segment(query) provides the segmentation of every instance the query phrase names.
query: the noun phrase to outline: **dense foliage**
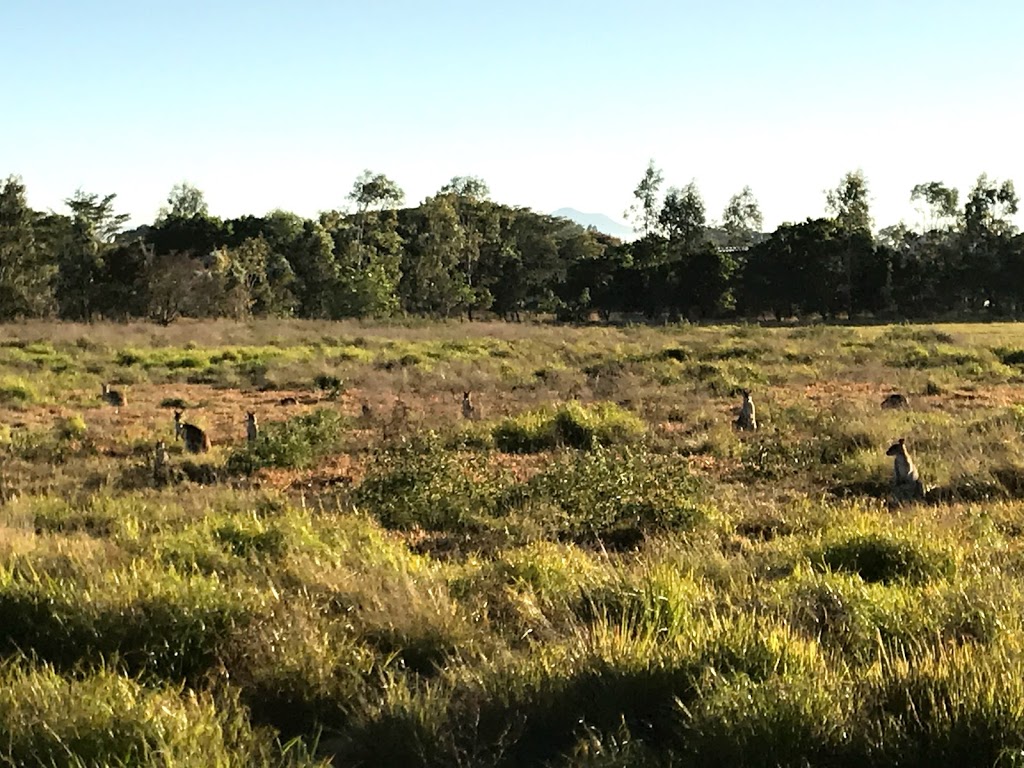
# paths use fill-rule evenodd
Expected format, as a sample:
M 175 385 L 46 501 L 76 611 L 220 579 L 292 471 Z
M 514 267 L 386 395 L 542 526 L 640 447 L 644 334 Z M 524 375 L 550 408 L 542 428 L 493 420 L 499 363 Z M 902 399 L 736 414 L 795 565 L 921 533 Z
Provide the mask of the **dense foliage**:
M 632 211 L 641 237 L 626 243 L 570 221 L 491 201 L 485 183 L 473 177 L 457 177 L 415 208 L 401 208 L 403 191 L 383 174 L 365 173 L 354 182 L 348 211 L 325 211 L 315 221 L 282 211 L 224 220 L 210 214 L 200 190 L 186 184 L 176 186 L 154 224 L 123 231 L 127 217 L 115 212 L 115 196 L 78 192 L 66 201 L 68 214 L 31 211 L 21 179 L 11 176 L 0 187 L 0 319 L 53 315 L 74 320 L 147 318 L 167 325 L 179 317 L 291 316 L 326 319 L 407 314 L 448 317 L 485 312 L 519 320 L 523 313 L 553 313 L 565 321 L 623 315 L 656 319 L 857 317 L 1017 316 L 1024 301 L 1024 240 L 1011 221 L 1019 203 L 1012 182 L 997 182 L 982 174 L 961 208 L 958 191 L 937 182 L 916 185 L 910 194 L 923 214 L 918 232 L 902 223 L 873 232 L 867 182 L 860 171 L 847 174 L 826 196 L 829 216 L 780 225 L 773 233 L 763 233 L 759 205 L 748 187 L 731 199 L 718 226 L 708 223 L 704 201 L 694 183 L 661 193 L 662 175 L 652 163 L 635 191 Z

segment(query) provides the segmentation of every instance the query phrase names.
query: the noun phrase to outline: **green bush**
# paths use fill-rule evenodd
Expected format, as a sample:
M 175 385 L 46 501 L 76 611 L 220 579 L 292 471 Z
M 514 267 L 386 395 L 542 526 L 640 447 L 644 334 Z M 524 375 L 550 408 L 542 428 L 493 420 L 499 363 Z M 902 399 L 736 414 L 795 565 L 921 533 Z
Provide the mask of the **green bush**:
M 171 408 L 179 410 L 183 410 L 192 407 L 187 401 L 179 397 L 169 397 L 161 400 L 160 405 L 161 408 Z
M 866 534 L 852 537 L 824 547 L 817 560 L 819 564 L 831 569 L 857 573 L 867 582 L 889 583 L 901 580 L 921 582 L 948 574 L 953 570 L 953 563 L 945 553 L 925 548 L 915 542 L 883 534 Z
M 704 516 L 698 505 L 703 486 L 690 472 L 686 464 L 673 457 L 659 456 L 627 448 L 598 448 L 591 452 L 563 456 L 549 468 L 526 482 L 506 489 L 499 500 L 499 509 L 510 511 L 517 508 L 550 527 L 553 535 L 562 540 L 591 544 L 599 543 L 612 549 L 629 549 L 640 543 L 647 534 L 660 531 L 692 529 Z
M 849 756 L 849 701 L 843 691 L 817 677 L 779 676 L 760 682 L 741 676 L 734 680 L 720 681 L 708 687 L 690 708 L 680 727 L 687 766 L 701 767 L 734 766 L 759 766 L 763 767 L 846 764 Z
M 0 379 L 0 403 L 8 405 L 25 405 L 37 402 L 39 398 L 37 390 L 31 383 L 20 377 L 5 376 Z
M 346 422 L 345 418 L 335 411 L 327 409 L 319 409 L 314 412 L 297 416 L 283 422 L 272 422 L 263 427 L 256 441 L 232 452 L 225 465 L 230 473 L 250 474 L 264 467 L 293 468 L 306 468 L 324 456 L 338 449 Z
M 365 478 L 354 491 L 355 505 L 374 515 L 386 528 L 405 529 L 416 527 L 437 531 L 458 531 L 474 527 L 482 514 L 486 515 L 493 504 L 493 493 L 486 483 L 479 482 L 470 475 L 473 464 L 443 448 L 437 436 L 432 433 L 380 451 L 375 455 Z
M 572 401 L 553 409 L 544 409 L 504 420 L 493 429 L 494 446 L 505 453 L 533 453 L 560 447 L 589 450 L 597 446 L 617 445 L 636 441 L 645 433 L 644 422 L 630 412 L 613 403 L 598 403 L 588 407 Z
M 79 414 L 75 414 L 64 418 L 58 423 L 57 430 L 58 436 L 64 440 L 81 440 L 87 433 L 87 426 L 83 417 Z
M 870 675 L 861 680 L 854 692 L 863 751 L 875 765 L 898 765 L 910 768 L 930 768 L 936 766 L 1019 766 L 1024 752 L 1024 690 L 1019 672 L 1019 658 L 1011 654 L 986 651 L 967 645 L 949 649 L 940 655 L 886 660 Z

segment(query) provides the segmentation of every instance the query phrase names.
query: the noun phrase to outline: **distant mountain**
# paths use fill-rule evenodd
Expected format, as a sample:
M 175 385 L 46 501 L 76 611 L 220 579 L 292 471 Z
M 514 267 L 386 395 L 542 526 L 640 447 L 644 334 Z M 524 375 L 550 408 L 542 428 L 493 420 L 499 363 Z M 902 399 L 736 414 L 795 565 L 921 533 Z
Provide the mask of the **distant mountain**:
M 592 226 L 600 232 L 625 240 L 631 240 L 636 238 L 636 233 L 629 227 L 614 220 L 606 215 L 598 213 L 584 213 L 572 208 L 562 208 L 555 211 L 550 215 L 568 219 L 586 228 Z

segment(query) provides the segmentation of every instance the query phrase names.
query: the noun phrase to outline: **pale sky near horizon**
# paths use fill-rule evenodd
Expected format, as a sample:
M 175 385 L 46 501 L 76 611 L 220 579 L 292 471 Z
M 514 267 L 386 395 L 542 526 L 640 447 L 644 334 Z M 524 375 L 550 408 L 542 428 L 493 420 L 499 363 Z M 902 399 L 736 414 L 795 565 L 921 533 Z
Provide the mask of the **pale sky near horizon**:
M 913 184 L 935 180 L 960 188 L 962 200 L 980 172 L 1024 186 L 1024 112 L 1019 90 L 1024 81 L 1024 4 L 1010 0 L 862 0 L 681 2 L 646 0 L 491 3 L 463 1 L 195 0 L 0 0 L 0 34 L 6 61 L 0 72 L 0 176 L 21 175 L 34 208 L 59 210 L 74 190 L 117 194 L 117 206 L 138 224 L 151 222 L 175 182 L 188 181 L 204 191 L 212 213 L 228 217 L 282 208 L 306 216 L 343 206 L 353 180 L 364 168 L 385 173 L 405 190 L 407 204 L 417 204 L 456 174 L 481 176 L 497 201 L 547 212 L 567 206 L 620 219 L 651 157 L 664 172 L 667 187 L 696 181 L 715 220 L 732 194 L 749 184 L 760 202 L 767 228 L 825 213 L 824 189 L 835 186 L 846 171 L 861 168 L 868 179 L 876 227 L 919 220 L 908 198 Z

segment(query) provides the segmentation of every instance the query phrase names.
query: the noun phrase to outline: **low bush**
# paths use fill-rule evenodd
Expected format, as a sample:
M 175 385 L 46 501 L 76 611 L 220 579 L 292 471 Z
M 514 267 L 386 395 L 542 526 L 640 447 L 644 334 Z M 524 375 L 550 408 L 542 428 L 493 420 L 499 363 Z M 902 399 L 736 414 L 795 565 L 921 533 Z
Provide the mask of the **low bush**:
M 875 533 L 854 536 L 825 546 L 816 559 L 816 563 L 834 570 L 858 573 L 864 581 L 888 583 L 904 580 L 916 583 L 947 575 L 953 570 L 953 563 L 949 556 L 938 550 L 927 548 L 915 542 L 887 534 Z
M 84 418 L 78 414 L 74 414 L 60 420 L 57 426 L 57 433 L 60 438 L 64 440 L 79 440 L 86 436 L 88 430 Z
M 597 446 L 617 445 L 636 441 L 645 433 L 645 424 L 636 415 L 612 403 L 598 403 L 587 407 L 572 401 L 553 410 L 544 409 L 504 420 L 492 432 L 496 448 L 507 453 L 532 453 L 563 447 L 589 450 Z
M 37 389 L 29 382 L 20 377 L 4 376 L 0 378 L 0 404 L 13 406 L 26 405 L 38 402 L 39 396 Z
M 649 532 L 691 530 L 704 516 L 700 506 L 703 485 L 680 459 L 631 450 L 627 448 L 599 448 L 591 452 L 565 455 L 547 469 L 524 483 L 505 489 L 499 501 L 499 509 L 506 511 L 518 509 L 550 528 L 553 535 L 562 540 L 588 544 L 599 544 L 614 549 L 629 549 L 639 544 Z
M 493 490 L 489 483 L 481 482 L 472 475 L 473 464 L 444 449 L 436 435 L 429 434 L 380 451 L 375 455 L 364 480 L 353 492 L 356 505 L 374 516 L 387 528 L 406 529 L 417 527 L 435 531 L 457 531 L 475 527 L 482 516 L 486 516 L 493 505 Z
M 232 452 L 225 465 L 230 473 L 250 474 L 264 467 L 293 468 L 306 468 L 324 456 L 337 450 L 346 424 L 346 419 L 335 411 L 327 409 L 319 409 L 314 412 L 297 416 L 283 422 L 272 422 L 265 425 L 256 441 Z

